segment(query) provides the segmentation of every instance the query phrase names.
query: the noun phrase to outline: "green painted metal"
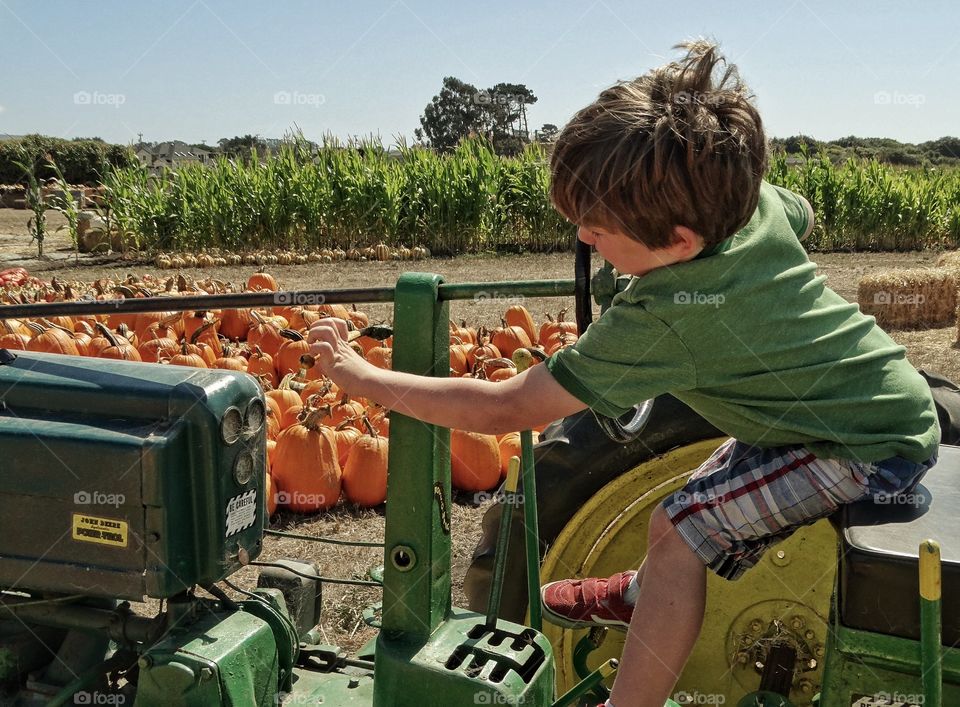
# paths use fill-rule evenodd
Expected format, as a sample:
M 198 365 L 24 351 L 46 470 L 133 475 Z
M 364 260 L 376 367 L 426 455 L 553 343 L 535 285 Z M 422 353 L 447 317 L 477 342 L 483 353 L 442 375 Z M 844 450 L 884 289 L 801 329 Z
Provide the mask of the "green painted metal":
M 847 707 L 864 697 L 896 698 L 907 704 L 919 704 L 924 702 L 919 641 L 850 629 L 840 624 L 836 619 L 835 601 L 826 649 L 824 677 L 820 703 L 823 707 Z M 960 649 L 944 648 L 942 656 L 942 696 L 944 705 L 960 705 Z
M 384 638 L 402 636 L 411 641 L 426 640 L 446 617 L 450 607 L 450 477 L 449 430 L 391 412 L 391 445 L 389 463 L 382 628 Z M 394 311 L 394 370 L 417 374 L 445 377 L 449 370 L 449 304 L 438 301 L 439 275 L 408 273 L 398 278 Z
M 941 607 L 942 592 L 941 585 L 941 560 L 939 544 L 932 540 L 928 540 L 920 544 L 919 555 L 921 628 L 921 673 L 925 707 L 942 707 L 942 665 L 941 661 L 942 649 L 941 642 L 942 638 Z
M 517 493 L 517 485 L 519 474 L 518 464 L 519 460 L 512 458 L 509 462 L 509 467 L 506 482 L 504 486 L 504 511 L 501 515 L 495 552 L 493 574 L 486 618 L 486 627 L 492 630 L 496 625 L 500 606 L 511 527 L 514 511 L 518 502 Z
M 524 493 L 523 514 L 525 528 L 525 546 L 527 570 L 528 590 L 529 624 L 535 630 L 542 631 L 542 607 L 540 597 L 540 571 L 539 524 L 538 517 L 535 468 L 532 433 L 529 429 L 520 432 L 522 463 L 523 495 Z
M 552 707 L 564 707 L 567 705 L 573 704 L 575 700 L 589 693 L 606 678 L 612 675 L 616 670 L 618 666 L 618 661 L 614 659 L 610 659 L 600 666 L 563 695 L 553 703 Z
M 450 606 L 450 477 L 449 430 L 392 413 L 386 529 L 382 628 L 375 647 L 374 706 L 441 704 L 523 704 L 543 706 L 552 702 L 554 674 L 551 646 L 539 632 L 501 620 L 489 628 L 483 616 Z M 435 274 L 403 274 L 396 285 L 393 369 L 422 375 L 447 376 L 449 369 L 449 305 L 440 299 L 441 278 Z M 451 297 L 472 296 L 467 290 L 450 291 Z
M 390 639 L 382 632 L 377 642 L 375 664 L 374 706 L 470 705 L 483 704 L 546 706 L 552 704 L 554 691 L 554 672 L 551 647 L 545 637 L 529 628 L 501 620 L 493 632 L 485 626 L 485 616 L 454 607 L 428 640 L 412 641 L 397 637 Z
M 224 707 L 265 707 L 276 704 L 280 666 L 274 632 L 270 624 L 246 611 L 219 612 L 203 611 L 196 621 L 173 631 L 140 658 L 140 673 L 135 707 L 208 707 L 215 704 Z
M 231 407 L 241 416 L 254 399 L 263 405 L 263 394 L 255 380 L 246 374 L 17 351 L 15 360 L 0 366 L 0 396 L 8 413 L 0 417 L 0 445 L 5 451 L 0 482 L 0 513 L 7 529 L 23 531 L 0 534 L 0 585 L 57 592 L 65 586 L 88 595 L 135 600 L 170 597 L 196 584 L 209 585 L 241 568 L 240 551 L 250 560 L 259 554 L 264 523 L 263 476 L 258 474 L 241 484 L 234 478 L 233 467 L 241 455 L 249 455 L 253 469 L 265 467 L 265 430 L 227 445 L 221 442 L 219 424 Z M 226 528 L 230 500 L 248 496 L 258 504 L 253 522 L 241 528 Z

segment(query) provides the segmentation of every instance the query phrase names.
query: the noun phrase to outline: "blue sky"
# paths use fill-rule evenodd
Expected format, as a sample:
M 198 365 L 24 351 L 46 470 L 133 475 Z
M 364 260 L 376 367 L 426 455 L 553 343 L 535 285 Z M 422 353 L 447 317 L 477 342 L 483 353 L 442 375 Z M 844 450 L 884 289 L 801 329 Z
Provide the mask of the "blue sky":
M 412 136 L 424 107 L 449 74 L 484 88 L 500 82 L 525 83 L 540 99 L 529 113 L 531 128 L 548 122 L 560 125 L 610 83 L 635 76 L 673 56 L 672 44 L 701 34 L 717 39 L 755 93 L 770 136 L 805 133 L 826 140 L 848 135 L 891 137 L 912 143 L 960 133 L 960 8 L 951 2 L 823 2 L 811 0 L 661 3 L 612 0 L 568 2 L 423 2 L 416 0 L 341 2 L 179 0 L 74 2 L 65 0 L 0 0 L 0 134 L 36 132 L 65 137 L 96 135 L 115 142 L 180 138 L 192 142 L 250 133 L 279 138 L 295 123 L 313 140 L 328 132 L 341 137 L 375 134 L 391 143 L 396 135 Z

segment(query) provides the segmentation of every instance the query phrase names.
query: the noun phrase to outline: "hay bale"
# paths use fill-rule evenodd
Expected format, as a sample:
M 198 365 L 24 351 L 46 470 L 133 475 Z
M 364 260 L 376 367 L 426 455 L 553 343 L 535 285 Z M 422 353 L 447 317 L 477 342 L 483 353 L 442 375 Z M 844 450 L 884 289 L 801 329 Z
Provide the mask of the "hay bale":
M 960 270 L 960 251 L 947 251 L 939 256 L 936 262 L 936 267 L 940 268 L 955 269 Z
M 858 302 L 863 313 L 873 315 L 880 326 L 891 329 L 921 329 L 948 326 L 955 321 L 957 306 L 957 284 L 960 279 L 960 272 L 951 268 L 896 270 L 883 271 L 863 277 L 858 284 Z

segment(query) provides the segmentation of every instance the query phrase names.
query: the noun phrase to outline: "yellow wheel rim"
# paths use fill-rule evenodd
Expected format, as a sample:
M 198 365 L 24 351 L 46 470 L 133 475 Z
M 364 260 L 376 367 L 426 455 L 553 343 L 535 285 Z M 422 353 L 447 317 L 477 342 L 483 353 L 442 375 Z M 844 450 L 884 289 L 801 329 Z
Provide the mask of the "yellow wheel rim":
M 769 550 L 758 565 L 737 581 L 726 581 L 708 572 L 707 608 L 701 635 L 675 690 L 680 702 L 697 703 L 723 695 L 726 704 L 732 704 L 759 686 L 758 658 L 762 658 L 764 646 L 774 637 L 796 643 L 798 662 L 791 699 L 797 705 L 808 705 L 820 686 L 830 598 L 834 584 L 836 565 L 836 532 L 826 519 L 796 531 L 789 539 Z M 546 555 L 540 575 L 543 583 L 565 578 L 604 577 L 629 568 L 638 568 L 644 556 L 650 515 L 663 499 L 684 485 L 688 477 L 725 439 L 719 438 L 693 443 L 642 463 L 606 485 L 575 513 Z M 568 690 L 579 680 L 573 665 L 573 649 L 588 631 L 563 629 L 546 623 L 543 630 L 555 649 L 558 695 Z M 587 665 L 592 669 L 621 653 L 624 633 L 610 630 L 603 645 L 592 653 Z

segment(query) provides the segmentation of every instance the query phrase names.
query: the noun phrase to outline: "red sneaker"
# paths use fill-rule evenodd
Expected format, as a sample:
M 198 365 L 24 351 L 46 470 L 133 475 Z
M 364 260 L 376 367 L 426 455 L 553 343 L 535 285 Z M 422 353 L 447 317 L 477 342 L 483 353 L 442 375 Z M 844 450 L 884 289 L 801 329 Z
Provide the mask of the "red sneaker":
M 625 571 L 606 578 L 566 579 L 544 585 L 541 589 L 541 599 L 543 607 L 543 618 L 551 623 L 567 628 L 587 628 L 595 626 L 626 628 L 629 624 L 634 607 L 623 599 L 626 590 L 637 571 Z

